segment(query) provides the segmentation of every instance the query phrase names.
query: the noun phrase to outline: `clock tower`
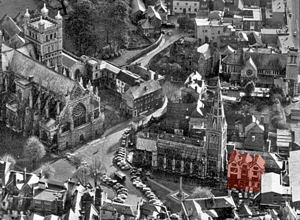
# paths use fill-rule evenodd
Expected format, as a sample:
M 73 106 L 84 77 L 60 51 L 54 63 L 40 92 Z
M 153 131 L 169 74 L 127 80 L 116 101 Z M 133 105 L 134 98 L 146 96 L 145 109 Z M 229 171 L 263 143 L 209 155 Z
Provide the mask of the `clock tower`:
M 226 148 L 227 138 L 227 124 L 225 116 L 221 90 L 220 79 L 218 78 L 217 84 L 214 97 L 214 102 L 210 113 L 208 117 L 208 122 L 206 132 L 206 138 L 207 160 L 208 164 L 207 165 L 207 169 L 208 175 L 222 177 L 224 173 L 227 161 L 227 152 Z

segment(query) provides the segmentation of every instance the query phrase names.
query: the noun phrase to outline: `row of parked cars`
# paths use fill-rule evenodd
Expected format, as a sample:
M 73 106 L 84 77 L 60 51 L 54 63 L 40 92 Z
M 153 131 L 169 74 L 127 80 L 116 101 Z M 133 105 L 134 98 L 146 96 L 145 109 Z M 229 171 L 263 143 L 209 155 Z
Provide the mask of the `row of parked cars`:
M 141 178 L 141 174 L 142 170 L 141 169 L 133 168 L 130 170 L 131 180 L 134 186 L 142 191 L 144 195 L 149 201 L 149 203 L 156 205 L 162 206 L 164 204 L 158 198 L 155 194 L 151 189 L 151 188 L 147 186 L 147 185 L 142 182 Z
M 111 200 L 115 201 L 113 202 L 124 203 L 128 196 L 128 190 L 124 185 L 120 183 L 116 180 L 106 175 L 104 175 L 102 179 L 102 182 L 108 186 L 113 188 L 116 192 L 116 196 Z
M 117 150 L 113 160 L 114 160 L 114 162 L 118 167 L 119 169 L 125 171 L 123 170 L 128 170 L 132 167 L 127 163 L 126 159 L 127 157 L 126 147 L 127 141 L 129 134 L 130 130 L 128 129 L 127 129 L 122 136 L 121 143 L 121 145 Z

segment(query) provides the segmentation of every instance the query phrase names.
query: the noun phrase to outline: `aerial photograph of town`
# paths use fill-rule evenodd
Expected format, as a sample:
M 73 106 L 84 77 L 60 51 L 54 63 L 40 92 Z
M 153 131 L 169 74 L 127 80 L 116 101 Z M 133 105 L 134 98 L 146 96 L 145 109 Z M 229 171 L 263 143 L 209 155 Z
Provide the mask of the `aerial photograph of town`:
M 300 220 L 300 0 L 0 0 L 0 220 Z

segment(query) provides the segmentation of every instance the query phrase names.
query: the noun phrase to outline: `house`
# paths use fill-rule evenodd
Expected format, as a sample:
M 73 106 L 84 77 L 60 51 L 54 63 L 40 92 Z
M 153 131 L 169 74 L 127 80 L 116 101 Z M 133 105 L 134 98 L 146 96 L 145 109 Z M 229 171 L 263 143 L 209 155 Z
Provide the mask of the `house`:
M 191 220 L 202 219 L 206 220 L 213 219 L 232 219 L 236 217 L 237 217 L 236 212 L 236 206 L 231 196 L 219 196 L 221 197 L 202 198 L 190 199 L 188 198 L 183 201 L 182 202 L 183 218 L 187 220 Z
M 199 53 L 199 57 L 198 64 L 199 67 L 198 72 L 203 76 L 209 76 L 214 74 L 215 72 L 219 67 L 218 63 L 220 58 L 220 53 L 219 49 L 216 46 L 206 43 L 197 48 L 197 53 Z
M 155 134 L 148 132 L 138 132 L 136 136 L 136 147 L 135 152 L 133 158 L 133 164 L 134 164 L 138 167 L 148 167 L 148 168 L 152 167 L 152 160 L 152 155 L 157 153 L 157 134 Z
M 243 30 L 250 31 L 260 31 L 262 26 L 262 15 L 261 8 L 257 7 L 259 8 L 243 8 L 241 15 L 242 15 L 243 19 Z
M 298 109 L 291 109 L 291 111 L 290 116 L 291 120 L 296 120 L 294 121 L 298 120 L 296 121 L 300 120 L 300 110 Z
M 148 8 L 145 12 L 145 19 L 143 19 L 138 22 L 140 30 L 145 36 L 153 36 L 157 34 L 160 34 L 162 22 L 162 18 L 161 18 L 159 13 L 156 10 L 154 6 L 148 6 Z
M 297 151 L 292 151 L 290 152 L 290 156 L 288 160 L 289 166 L 289 173 L 291 190 L 292 198 L 292 202 L 293 206 L 297 209 L 300 209 L 300 184 L 299 186 L 300 178 L 300 168 L 299 170 L 300 164 L 300 150 L 295 150 Z
M 231 35 L 231 30 L 229 24 L 226 24 L 216 20 L 209 21 L 208 19 L 204 19 L 196 18 L 195 21 L 195 32 L 196 38 L 200 40 L 202 44 L 204 43 L 208 43 L 211 41 L 217 41 L 218 37 L 223 36 L 227 36 Z
M 213 3 L 213 8 L 214 10 L 218 10 L 223 11 L 225 6 L 225 0 L 214 0 Z
M 197 14 L 200 8 L 200 1 L 194 0 L 173 0 L 172 3 L 171 13 L 172 15 L 181 14 Z
M 261 125 L 259 121 L 253 116 L 252 117 L 252 122 L 245 126 L 244 131 L 244 148 L 250 150 L 265 151 L 266 144 L 266 140 L 265 136 L 266 134 L 264 125 Z
M 122 219 L 131 220 L 135 220 L 139 219 L 140 215 L 140 206 L 139 201 L 136 205 L 122 204 L 109 201 L 105 201 L 101 207 L 100 212 L 101 218 L 99 219 L 106 220 L 110 220 L 119 218 Z
M 272 207 L 277 208 L 285 204 L 285 202 L 291 200 L 291 188 L 288 186 L 283 186 L 281 180 L 281 176 L 280 174 L 272 173 L 265 173 L 262 175 L 261 184 L 261 198 L 260 205 L 263 206 Z
M 292 135 L 290 131 L 290 130 L 277 129 L 276 136 L 276 141 L 277 151 L 280 156 L 287 157 L 289 156 L 290 148 L 291 150 L 292 140 Z
M 131 87 L 127 90 L 128 91 L 122 90 L 126 92 L 122 94 L 122 99 L 121 108 L 124 113 L 129 115 L 133 117 L 136 117 L 144 113 L 160 108 L 163 102 L 164 98 L 162 94 L 162 89 L 158 81 L 154 80 L 150 80 L 142 83 Z
M 251 155 L 248 153 L 243 154 L 236 150 L 235 150 L 230 153 L 228 164 L 228 173 L 227 175 L 228 183 L 227 187 L 230 189 L 236 189 L 240 191 L 251 192 L 261 192 L 261 177 L 265 171 L 265 161 L 259 154 Z

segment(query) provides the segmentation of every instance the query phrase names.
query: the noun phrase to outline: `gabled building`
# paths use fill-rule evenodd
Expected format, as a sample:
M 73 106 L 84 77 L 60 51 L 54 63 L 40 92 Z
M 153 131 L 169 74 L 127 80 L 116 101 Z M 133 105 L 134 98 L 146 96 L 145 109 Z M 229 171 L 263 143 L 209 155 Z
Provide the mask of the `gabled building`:
M 188 220 L 194 220 L 199 219 L 203 220 L 222 219 L 233 219 L 237 217 L 238 217 L 236 213 L 236 206 L 231 196 L 221 196 L 219 197 L 204 198 L 200 198 L 190 199 L 188 198 L 183 201 L 182 202 L 182 218 Z
M 154 80 L 149 80 L 138 85 L 130 87 L 126 92 L 122 94 L 122 99 L 121 108 L 124 113 L 129 115 L 133 117 L 136 117 L 142 114 L 147 112 L 152 111 L 161 107 L 163 102 L 164 98 L 162 94 L 162 89 L 158 81 Z
M 235 150 L 230 153 L 228 164 L 227 181 L 227 185 L 228 189 L 236 189 L 240 191 L 249 192 L 261 192 L 261 177 L 265 172 L 265 162 L 263 158 L 258 154 L 254 155 L 250 155 L 249 153 L 241 154 L 239 151 Z

